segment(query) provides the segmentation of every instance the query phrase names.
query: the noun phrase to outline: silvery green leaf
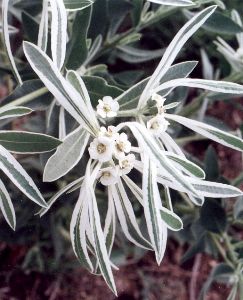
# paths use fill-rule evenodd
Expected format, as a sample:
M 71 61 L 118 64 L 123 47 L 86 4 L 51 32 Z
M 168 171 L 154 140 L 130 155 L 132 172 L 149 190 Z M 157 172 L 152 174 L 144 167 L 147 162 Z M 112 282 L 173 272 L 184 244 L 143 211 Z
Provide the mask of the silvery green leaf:
M 84 9 L 87 7 L 88 7 L 94 3 L 94 1 L 92 0 L 64 0 L 64 2 L 66 10 L 71 11 L 76 11 Z
M 72 189 L 72 187 L 76 186 L 78 183 L 80 188 L 81 186 L 83 181 L 83 177 L 81 177 L 70 183 L 65 186 L 50 198 L 47 203 L 48 205 L 49 206 L 45 208 L 41 208 L 37 214 L 41 217 L 47 213 L 55 202 L 60 197 L 65 193 Z
M 34 45 L 28 42 L 24 42 L 24 51 L 27 58 L 29 62 L 33 69 L 37 74 L 46 86 L 63 107 L 81 124 L 92 134 L 96 134 L 98 130 L 99 126 L 97 120 L 94 121 L 88 110 L 84 100 L 82 99 L 80 95 L 75 89 L 62 75 L 58 69 L 48 56 L 40 49 Z
M 119 181 L 117 185 L 111 185 L 111 190 L 118 218 L 122 228 L 123 232 L 128 240 L 135 244 L 136 245 L 145 249 L 151 249 L 151 245 L 143 236 L 139 228 L 131 203 L 129 200 L 121 181 Z
M 108 254 L 111 255 L 111 253 L 114 241 L 116 228 L 116 220 L 115 209 L 111 191 L 108 187 L 108 205 L 107 214 L 105 220 L 104 230 L 104 234 L 106 241 L 106 246 L 108 250 Z
M 43 0 L 43 5 L 42 10 L 41 19 L 39 27 L 38 38 L 37 44 L 39 48 L 40 48 L 45 52 L 46 52 L 48 39 L 48 4 L 49 0 Z
M 183 223 L 180 217 L 177 215 L 172 211 L 164 207 L 161 207 L 160 210 L 160 215 L 162 219 L 165 223 L 167 227 L 173 231 L 178 231 L 182 229 L 183 229 Z
M 166 119 L 172 120 L 179 123 L 200 134 L 221 144 L 234 149 L 241 151 L 243 151 L 243 140 L 240 138 L 221 130 L 214 127 L 195 120 L 192 120 L 181 116 L 175 115 L 165 114 Z
M 184 172 L 189 175 L 197 177 L 201 179 L 204 179 L 205 177 L 205 172 L 198 166 L 185 158 L 178 155 L 170 152 L 167 152 L 165 153 L 168 158 L 175 163 L 176 166 Z
M 51 45 L 52 57 L 54 64 L 58 67 L 56 68 L 61 69 L 63 65 L 65 58 L 66 51 L 67 31 L 67 15 L 63 1 L 64 0 L 51 0 L 50 3 L 52 16 L 51 29 Z
M 146 78 L 133 86 L 129 89 L 116 98 L 120 105 L 120 110 L 124 110 L 134 108 L 136 108 L 138 104 L 139 98 L 141 94 L 149 80 L 149 78 Z M 187 77 L 193 70 L 197 64 L 197 61 L 187 61 L 185 62 L 179 63 L 172 66 L 171 66 L 161 79 L 160 81 L 161 83 L 174 79 L 178 78 Z
M 201 79 L 184 78 L 180 79 L 177 79 L 169 81 L 158 86 L 154 91 L 154 92 L 158 92 L 162 90 L 173 88 L 175 88 L 179 86 L 184 86 L 188 87 L 199 88 L 222 93 L 243 94 L 243 86 L 236 83 L 229 82 L 223 81 L 207 80 Z
M 137 184 L 126 175 L 122 176 L 122 177 L 128 187 L 139 202 L 143 207 L 143 193 L 141 188 L 137 186 Z
M 8 25 L 8 31 L 10 35 L 13 34 L 20 32 L 19 31 L 19 29 L 11 25 Z M 1 22 L 0 23 L 0 32 L 3 32 L 3 26 Z
M 31 178 L 22 167 L 16 160 L 5 148 L 0 145 L 0 168 L 9 178 L 27 197 L 39 205 L 43 207 L 44 207 L 48 206 L 35 184 Z
M 234 9 L 233 9 L 231 14 L 232 20 L 242 28 L 243 26 L 241 18 L 239 13 Z M 243 33 L 241 32 L 242 33 L 237 33 L 236 36 L 238 43 L 240 48 L 243 48 Z
M 63 140 L 66 136 L 67 135 L 66 130 L 66 124 L 65 115 L 65 111 L 64 107 L 61 106 L 59 110 L 59 116 L 58 121 L 59 119 L 59 127 L 58 125 L 59 132 L 58 136 L 60 140 Z
M 38 153 L 42 153 L 50 151 L 56 149 L 58 145 L 62 142 L 51 136 L 43 134 L 21 131 L 16 131 L 10 130 L 6 131 L 1 129 L 0 134 L 0 144 L 6 149 L 11 152 L 16 153 L 26 153 L 24 154 L 31 153 L 31 154 Z
M 8 106 L 10 107 L 6 107 L 0 108 L 0 120 L 8 118 L 17 117 L 23 116 L 31 113 L 33 111 L 30 108 L 18 106 Z
M 182 7 L 194 5 L 194 3 L 192 1 L 188 0 L 148 0 L 148 1 L 158 4 L 164 5 L 177 6 Z
M 3 39 L 4 45 L 6 49 L 7 55 L 9 60 L 15 77 L 17 81 L 20 85 L 22 84 L 22 80 L 17 69 L 14 59 L 11 49 L 10 40 L 9 30 L 8 21 L 8 12 L 9 0 L 2 0 L 2 14 L 3 22 L 2 26 L 3 34 Z
M 143 195 L 144 213 L 146 221 L 149 236 L 153 246 L 156 256 L 157 263 L 160 264 L 163 257 L 167 238 L 167 229 L 163 222 L 161 222 L 160 209 L 161 205 L 161 201 L 159 192 L 157 184 L 157 170 L 156 166 L 149 157 L 145 156 L 143 162 L 144 166 L 143 171 L 143 181 L 142 185 Z
M 108 252 L 107 251 L 105 237 L 101 225 L 100 217 L 97 205 L 97 201 L 93 190 L 93 186 L 90 185 L 90 176 L 86 173 L 86 182 L 85 180 L 86 187 L 86 191 L 85 195 L 89 201 L 89 210 L 91 230 L 96 256 L 100 270 L 107 284 L 116 296 L 117 293 L 113 276 L 111 268 L 111 265 Z
M 169 160 L 156 142 L 152 137 L 150 133 L 147 128 L 138 123 L 132 122 L 130 123 L 124 123 L 129 127 L 133 133 L 134 137 L 138 140 L 138 142 L 145 153 L 155 162 L 160 169 L 164 170 L 165 174 L 171 178 L 180 185 L 193 194 L 197 197 L 197 192 L 190 183 L 174 166 Z
M 15 230 L 16 224 L 16 217 L 13 205 L 8 192 L 7 191 L 2 181 L 0 179 L 0 207 L 4 217 L 7 222 L 12 229 Z
M 152 91 L 159 83 L 164 74 L 166 73 L 178 54 L 181 49 L 187 41 L 205 22 L 208 18 L 212 15 L 216 8 L 216 6 L 210 6 L 197 14 L 192 18 L 181 28 L 172 41 L 166 50 L 158 66 L 150 78 L 139 100 L 138 109 L 144 107 L 147 101 L 152 95 Z
M 72 132 L 64 139 L 62 144 L 58 147 L 56 151 L 48 160 L 45 167 L 43 176 L 43 180 L 47 182 L 54 181 L 68 173 L 80 160 L 84 152 L 88 142 L 89 134 L 83 129 L 79 127 L 74 131 Z
M 94 268 L 89 256 L 88 252 L 88 248 L 86 238 L 86 230 L 87 224 L 89 227 L 88 220 L 89 217 L 88 212 L 88 205 L 87 201 L 84 201 L 84 195 L 85 189 L 83 188 L 85 187 L 81 188 L 79 197 L 74 209 L 71 220 L 70 227 L 70 235 L 73 248 L 75 254 L 81 263 L 82 264 L 91 272 L 93 272 Z M 86 200 L 90 200 L 92 199 L 88 199 Z M 87 196 L 86 194 L 85 197 Z

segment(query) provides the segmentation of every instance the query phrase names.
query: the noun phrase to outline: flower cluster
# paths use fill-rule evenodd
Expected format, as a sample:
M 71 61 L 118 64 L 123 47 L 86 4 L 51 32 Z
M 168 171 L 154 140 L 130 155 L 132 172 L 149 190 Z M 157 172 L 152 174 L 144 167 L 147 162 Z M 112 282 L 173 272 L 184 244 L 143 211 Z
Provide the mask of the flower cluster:
M 131 149 L 131 143 L 128 139 L 127 134 L 123 132 L 118 134 L 116 127 L 110 126 L 106 129 L 105 127 L 101 127 L 98 137 L 94 138 L 89 147 L 88 150 L 91 158 L 98 161 L 102 163 L 109 163 L 109 167 L 101 169 L 99 173 L 100 181 L 103 185 L 108 185 L 117 183 L 119 176 L 126 175 L 131 171 L 134 166 L 135 159 L 135 155 L 130 153 Z

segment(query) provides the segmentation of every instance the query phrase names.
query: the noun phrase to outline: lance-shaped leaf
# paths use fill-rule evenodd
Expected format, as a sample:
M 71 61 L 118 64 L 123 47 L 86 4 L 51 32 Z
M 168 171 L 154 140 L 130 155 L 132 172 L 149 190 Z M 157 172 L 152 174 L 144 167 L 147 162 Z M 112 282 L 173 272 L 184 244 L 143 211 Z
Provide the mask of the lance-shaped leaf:
M 97 120 L 93 121 L 93 114 L 91 117 L 84 100 L 76 90 L 62 75 L 58 69 L 48 56 L 40 49 L 34 45 L 28 42 L 24 42 L 24 51 L 27 58 L 29 62 L 33 69 L 43 82 L 49 90 L 64 108 L 81 124 L 89 131 L 93 134 L 97 133 L 99 126 Z
M 198 166 L 185 158 L 170 152 L 167 152 L 165 153 L 168 158 L 175 163 L 176 166 L 178 167 L 187 174 L 190 175 L 195 176 L 199 178 L 204 179 L 205 177 L 205 172 Z
M 127 239 L 136 245 L 145 249 L 150 249 L 151 251 L 151 245 L 143 236 L 139 228 L 131 203 L 128 198 L 125 190 L 123 186 L 121 181 L 119 181 L 117 185 L 113 185 L 111 186 L 112 196 L 114 201 L 117 214 L 120 223 L 123 231 Z
M 243 140 L 231 134 L 216 128 L 210 125 L 208 125 L 198 121 L 189 119 L 181 116 L 169 114 L 165 114 L 166 118 L 174 121 L 179 123 L 200 134 L 221 144 L 234 149 L 241 151 L 243 151 Z
M 2 181 L 0 179 L 0 207 L 4 217 L 7 222 L 12 229 L 15 230 L 16 224 L 16 218 L 14 208 L 12 202 L 8 193 Z
M 68 173 L 80 160 L 85 150 L 89 138 L 89 134 L 85 130 L 81 128 L 77 128 L 76 130 L 72 132 L 64 139 L 62 144 L 58 147 L 56 151 L 48 160 L 45 167 L 44 171 L 43 180 L 49 182 L 54 181 Z
M 22 167 L 16 160 L 5 148 L 0 145 L 0 168 L 9 178 L 27 197 L 36 203 L 43 207 L 47 207 L 47 204 L 35 184 L 31 178 Z
M 67 15 L 63 1 L 64 0 L 51 0 L 50 2 L 52 15 L 51 32 L 51 45 L 52 57 L 54 64 L 58 67 L 56 68 L 61 69 L 63 65 L 65 58 L 66 49 L 67 33 Z
M 120 110 L 124 110 L 129 109 L 136 108 L 138 104 L 139 98 L 145 87 L 149 81 L 150 77 L 141 81 L 126 91 L 116 98 L 116 99 L 119 103 L 120 107 Z M 197 61 L 188 61 L 180 63 L 171 66 L 161 79 L 160 82 L 161 83 L 174 79 L 186 77 L 191 73 L 197 64 Z
M 180 78 L 182 79 L 177 79 L 166 82 L 162 84 L 156 88 L 154 90 L 155 93 L 165 89 L 174 88 L 181 86 L 191 87 L 204 89 L 216 92 L 225 93 L 239 94 L 243 94 L 243 86 L 235 83 L 223 81 L 206 80 L 202 79 L 184 78 Z
M 163 221 L 164 221 L 168 228 L 174 231 L 178 231 L 182 229 L 183 229 L 183 223 L 180 217 L 177 215 L 172 211 L 164 207 L 161 207 L 160 210 L 160 214 Z
M 111 264 L 109 259 L 109 255 L 106 247 L 106 243 L 104 234 L 102 230 L 99 212 L 98 210 L 96 198 L 93 190 L 93 186 L 91 184 L 92 180 L 90 180 L 90 175 L 86 171 L 86 178 L 85 182 L 86 186 L 86 196 L 88 200 L 89 204 L 90 223 L 91 227 L 91 231 L 93 242 L 98 263 L 101 272 L 107 284 L 116 296 L 117 293 L 113 276 L 111 268 Z
M 0 131 L 0 145 L 1 145 L 5 148 L 11 152 L 18 153 L 41 153 L 50 151 L 56 149 L 61 143 L 62 142 L 55 138 L 48 135 L 37 133 L 28 132 L 20 131 Z
M 9 0 L 2 0 L 2 18 L 3 22 L 2 24 L 3 36 L 3 40 L 4 44 L 7 54 L 9 60 L 15 77 L 17 81 L 20 85 L 22 84 L 22 80 L 17 69 L 14 59 L 11 49 L 10 40 L 9 28 L 8 23 L 8 12 Z
M 148 0 L 148 1 L 158 4 L 164 5 L 177 6 L 181 7 L 194 5 L 194 3 L 192 1 L 188 0 Z
M 43 5 L 41 19 L 39 27 L 38 38 L 38 40 L 37 45 L 45 52 L 46 52 L 48 39 L 48 4 L 49 0 L 43 0 Z
M 163 243 L 165 243 L 164 236 L 165 231 L 167 230 L 164 225 L 161 221 L 160 210 L 161 205 L 161 201 L 157 184 L 157 172 L 156 165 L 149 158 L 145 156 L 143 162 L 144 166 L 143 171 L 143 196 L 144 212 L 147 226 L 150 239 L 152 243 L 156 256 L 157 263 L 160 264 L 164 254 L 163 248 L 164 249 Z
M 167 71 L 173 62 L 179 52 L 184 45 L 187 41 L 205 22 L 212 14 L 215 10 L 217 6 L 210 6 L 199 13 L 192 18 L 181 28 L 172 41 L 166 50 L 158 66 L 151 77 L 144 90 L 141 96 L 138 104 L 138 108 L 141 109 L 145 105 L 147 100 L 151 97 L 153 90 L 159 83 L 162 77 Z
M 111 255 L 111 253 L 114 241 L 116 228 L 116 220 L 115 209 L 111 191 L 108 187 L 108 206 L 107 213 L 105 221 L 104 231 L 104 235 L 106 240 L 106 246 L 108 250 L 108 254 Z
M 72 215 L 70 227 L 70 235 L 73 248 L 75 254 L 79 260 L 81 264 L 82 264 L 91 272 L 93 272 L 94 268 L 89 256 L 87 248 L 87 245 L 85 229 L 86 229 L 88 222 L 88 205 L 87 201 L 84 201 L 84 196 L 85 189 L 81 187 L 79 198 L 76 204 Z
M 145 127 L 138 123 L 133 122 L 125 124 L 130 128 L 133 133 L 134 137 L 137 139 L 143 150 L 157 165 L 157 167 L 162 169 L 169 178 L 173 178 L 173 180 L 190 192 L 196 196 L 197 196 L 197 192 L 184 176 L 180 173 L 168 159 L 164 153 Z
M 1 121 L 3 119 L 14 117 L 20 117 L 31 113 L 32 111 L 32 110 L 26 107 L 16 106 L 8 106 L 10 107 L 0 108 L 0 117 Z
M 75 11 L 82 10 L 87 7 L 91 6 L 94 2 L 93 0 L 64 0 L 64 2 L 66 10 L 71 11 Z

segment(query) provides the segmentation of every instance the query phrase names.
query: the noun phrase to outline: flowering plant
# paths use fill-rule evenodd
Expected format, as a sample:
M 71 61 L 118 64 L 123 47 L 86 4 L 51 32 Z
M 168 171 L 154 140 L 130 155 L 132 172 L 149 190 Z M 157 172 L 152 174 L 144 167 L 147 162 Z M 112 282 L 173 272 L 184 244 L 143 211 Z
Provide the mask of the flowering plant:
M 44 0 L 38 34 L 37 44 L 25 41 L 23 45 L 24 53 L 31 67 L 45 86 L 44 92 L 49 91 L 54 98 L 50 107 L 49 124 L 53 107 L 59 104 L 59 137 L 62 142 L 57 148 L 56 152 L 50 156 L 45 165 L 43 179 L 47 182 L 55 181 L 67 174 L 83 159 L 85 166 L 79 177 L 57 192 L 39 212 L 40 216 L 46 214 L 59 197 L 65 193 L 79 189 L 79 195 L 71 217 L 70 233 L 73 250 L 79 261 L 92 273 L 101 274 L 112 291 L 117 294 L 112 269 L 118 269 L 112 261 L 111 256 L 118 224 L 129 241 L 144 249 L 154 251 L 157 263 L 161 264 L 166 248 L 168 230 L 178 231 L 183 228 L 183 221 L 173 208 L 171 193 L 172 189 L 186 195 L 194 205 L 203 206 L 206 197 L 215 198 L 237 197 L 242 195 L 241 190 L 231 185 L 205 180 L 205 172 L 201 167 L 188 159 L 186 154 L 173 138 L 176 123 L 184 126 L 199 134 L 238 151 L 243 151 L 243 142 L 241 138 L 205 123 L 179 115 L 180 102 L 173 99 L 175 88 L 182 87 L 203 89 L 211 92 L 243 95 L 243 86 L 228 81 L 192 78 L 188 77 L 197 65 L 197 61 L 187 61 L 173 64 L 178 54 L 188 40 L 215 12 L 217 6 L 210 6 L 195 14 L 178 32 L 165 50 L 159 63 L 151 76 L 140 81 L 124 91 L 108 85 L 107 91 L 113 91 L 97 99 L 92 99 L 92 90 L 87 88 L 90 78 L 86 75 L 93 71 L 90 63 L 97 54 L 102 42 L 101 37 L 97 36 L 90 46 L 86 48 L 86 57 L 80 65 L 69 59 L 73 48 L 66 48 L 68 39 L 72 43 L 75 27 L 71 35 L 68 35 L 69 16 L 75 11 L 77 15 L 85 9 L 90 9 L 93 1 L 86 1 L 86 6 L 72 6 L 72 1 L 53 0 L 49 2 Z M 133 204 L 128 194 L 132 194 L 144 211 L 146 230 L 141 231 L 141 223 L 136 216 Z M 97 197 L 98 190 L 105 191 L 107 198 L 107 209 L 104 217 L 100 212 Z M 150 1 L 167 6 L 190 7 L 194 3 L 188 0 L 170 1 Z M 67 122 L 65 117 L 67 113 L 71 115 L 73 124 L 72 129 L 67 134 Z M 51 15 L 50 30 L 51 50 L 51 59 L 48 50 L 48 38 L 49 10 Z M 120 36 L 120 50 L 126 49 L 124 37 Z M 146 13 L 147 3 L 141 13 L 144 23 Z M 110 41 L 114 38 L 115 32 L 109 31 Z M 137 37 L 131 34 L 129 43 Z M 16 77 L 21 78 L 15 66 Z M 226 55 L 222 48 L 218 42 L 219 49 Z M 4 1 L 6 11 L 8 1 Z M 98 78 L 94 85 L 100 83 Z

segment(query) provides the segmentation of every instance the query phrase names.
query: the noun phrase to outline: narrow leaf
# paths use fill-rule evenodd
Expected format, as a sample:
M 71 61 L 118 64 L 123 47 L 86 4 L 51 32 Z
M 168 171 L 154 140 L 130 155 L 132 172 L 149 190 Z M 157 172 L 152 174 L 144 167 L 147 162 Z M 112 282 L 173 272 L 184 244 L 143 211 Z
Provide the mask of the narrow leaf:
M 27 107 L 15 106 L 10 107 L 0 108 L 0 119 L 4 119 L 14 117 L 20 117 L 31 113 L 33 111 Z
M 0 179 L 0 207 L 3 214 L 7 222 L 12 229 L 15 230 L 16 224 L 16 218 L 14 208 L 12 202 L 8 193 L 2 181 Z
M 160 210 L 160 214 L 162 219 L 166 224 L 168 228 L 174 231 L 178 231 L 182 229 L 183 229 L 183 223 L 180 217 L 175 214 L 175 213 L 168 209 L 164 207 L 163 206 Z

